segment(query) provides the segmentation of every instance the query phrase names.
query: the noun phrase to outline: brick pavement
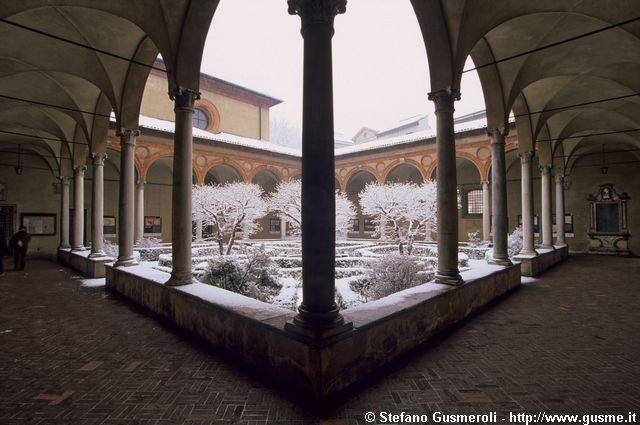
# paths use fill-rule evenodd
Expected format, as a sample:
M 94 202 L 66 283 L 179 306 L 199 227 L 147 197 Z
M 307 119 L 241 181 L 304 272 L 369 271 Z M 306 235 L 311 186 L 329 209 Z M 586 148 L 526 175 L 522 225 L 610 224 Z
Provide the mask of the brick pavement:
M 30 260 L 26 273 L 9 272 L 0 278 L 0 424 L 244 424 L 248 425 L 309 424 L 336 425 L 365 423 L 365 411 L 424 414 L 435 412 L 462 413 L 497 411 L 500 417 L 509 412 L 640 413 L 640 278 L 640 259 L 577 256 L 542 276 L 381 373 L 339 397 L 333 406 L 323 408 L 322 413 L 300 405 L 248 376 L 226 359 L 181 334 L 177 329 L 157 321 L 98 288 L 84 288 L 78 275 L 51 262 Z

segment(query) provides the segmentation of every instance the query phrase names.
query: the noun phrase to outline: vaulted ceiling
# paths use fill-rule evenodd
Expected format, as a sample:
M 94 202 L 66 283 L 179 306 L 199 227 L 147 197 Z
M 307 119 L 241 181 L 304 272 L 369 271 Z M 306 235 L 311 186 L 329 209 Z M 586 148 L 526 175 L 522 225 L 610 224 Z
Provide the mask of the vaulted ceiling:
M 540 163 L 554 163 L 558 171 L 568 174 L 577 154 L 599 151 L 603 143 L 612 148 L 632 150 L 636 155 L 640 146 L 640 71 L 640 3 L 636 0 L 542 0 L 532 1 L 458 0 L 411 0 L 422 30 L 428 57 L 432 90 L 460 90 L 461 78 L 467 58 L 471 57 L 480 77 L 487 109 L 489 128 L 504 128 L 510 113 L 515 114 L 520 148 L 524 151 L 536 149 Z
M 145 84 L 153 62 L 160 52 L 166 65 L 169 84 L 168 91 L 181 87 L 197 91 L 199 87 L 200 61 L 205 40 L 218 0 L 112 0 L 108 1 L 88 0 L 0 0 L 0 80 L 0 149 L 13 150 L 19 145 L 25 150 L 46 152 L 54 174 L 68 175 L 72 165 L 83 164 L 90 152 L 105 152 L 110 115 L 114 113 L 118 128 L 137 128 L 140 105 Z

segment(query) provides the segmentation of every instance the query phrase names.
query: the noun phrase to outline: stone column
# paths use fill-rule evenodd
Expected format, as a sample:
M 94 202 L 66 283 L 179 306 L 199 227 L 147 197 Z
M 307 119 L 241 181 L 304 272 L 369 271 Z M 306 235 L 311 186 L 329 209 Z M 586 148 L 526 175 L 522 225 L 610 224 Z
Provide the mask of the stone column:
M 140 132 L 136 130 L 123 128 L 119 130 L 121 150 L 120 165 L 119 199 L 118 236 L 119 249 L 118 258 L 114 265 L 117 266 L 131 266 L 137 264 L 133 254 L 134 236 L 134 200 L 135 166 L 134 159 L 136 138 Z
M 175 123 L 172 193 L 172 273 L 167 285 L 176 286 L 192 283 L 191 253 L 192 235 L 192 150 L 193 143 L 192 130 L 192 118 L 194 111 L 194 102 L 200 97 L 198 92 L 179 87 L 173 90 L 171 97 L 174 101 Z
M 345 324 L 335 300 L 335 187 L 332 64 L 332 41 L 334 16 L 346 11 L 346 0 L 288 0 L 289 13 L 300 15 L 302 27 L 301 31 L 304 41 L 302 160 L 302 209 L 301 213 L 302 231 L 302 302 L 292 323 L 287 323 L 285 329 L 312 339 L 324 338 L 350 329 L 352 324 Z
M 60 176 L 61 186 L 61 225 L 60 244 L 59 249 L 67 249 L 71 248 L 69 234 L 69 229 L 70 221 L 69 217 L 70 199 L 70 178 L 66 176 Z
M 549 164 L 540 165 L 542 190 L 541 189 L 542 229 L 542 246 L 545 248 L 553 248 L 552 209 L 552 187 L 551 172 L 552 166 Z
M 519 155 L 521 162 L 521 190 L 522 212 L 522 221 L 523 247 L 518 255 L 527 256 L 536 256 L 535 245 L 534 222 L 533 199 L 533 195 L 532 172 L 531 163 L 534 153 L 532 152 L 521 152 Z
M 285 240 L 286 238 L 286 230 L 287 222 L 286 218 L 282 217 L 280 219 L 280 224 L 281 228 L 280 233 L 280 240 Z
M 144 195 L 145 181 L 139 179 L 136 185 L 135 210 L 134 215 L 135 215 L 134 238 L 135 243 L 139 242 L 143 238 L 144 226 Z
M 493 238 L 493 256 L 490 262 L 493 264 L 504 265 L 512 265 L 508 255 L 507 237 L 508 231 L 507 197 L 506 176 L 505 153 L 505 137 L 508 132 L 508 129 L 492 129 L 489 133 L 491 140 L 492 164 L 492 216 Z
M 92 196 L 92 239 L 91 252 L 88 258 L 97 258 L 105 256 L 104 249 L 103 221 L 104 211 L 104 162 L 107 157 L 107 153 L 93 153 L 93 173 Z
M 84 174 L 87 168 L 86 166 L 82 165 L 73 167 L 74 173 L 74 226 L 73 233 L 72 250 L 77 251 L 85 250 L 83 238 L 84 240 Z
M 454 128 L 453 122 L 454 102 L 460 95 L 454 90 L 442 90 L 435 92 L 429 93 L 429 97 L 435 104 L 436 122 L 437 175 L 438 239 L 438 263 L 436 275 L 436 282 L 451 285 L 459 285 L 463 283 L 458 267 L 458 223 L 457 200 L 457 185 Z
M 490 182 L 486 181 L 482 181 L 482 191 L 483 213 L 482 219 L 483 225 L 483 241 L 491 241 L 491 205 L 490 186 Z
M 556 188 L 556 245 L 566 245 L 564 223 L 565 208 L 564 203 L 564 176 L 559 174 L 555 176 Z

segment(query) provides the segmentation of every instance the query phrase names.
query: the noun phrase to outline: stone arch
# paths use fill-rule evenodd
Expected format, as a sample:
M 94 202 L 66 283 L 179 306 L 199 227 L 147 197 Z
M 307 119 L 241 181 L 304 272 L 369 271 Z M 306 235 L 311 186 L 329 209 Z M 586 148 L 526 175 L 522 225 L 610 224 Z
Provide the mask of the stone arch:
M 398 160 L 389 165 L 383 174 L 385 183 L 392 182 L 412 182 L 420 184 L 425 181 L 425 176 L 422 171 L 422 169 L 415 161 L 409 160 Z
M 264 167 L 263 168 L 254 173 L 253 177 L 251 178 L 251 182 L 260 186 L 266 195 L 274 191 L 278 183 L 283 180 L 273 172 L 274 171 Z
M 242 172 L 240 167 L 235 167 L 228 162 L 219 162 L 208 167 L 207 167 L 205 172 L 203 172 L 204 178 L 204 184 L 208 184 L 213 183 L 218 184 L 222 184 L 230 182 L 243 182 L 248 180 Z

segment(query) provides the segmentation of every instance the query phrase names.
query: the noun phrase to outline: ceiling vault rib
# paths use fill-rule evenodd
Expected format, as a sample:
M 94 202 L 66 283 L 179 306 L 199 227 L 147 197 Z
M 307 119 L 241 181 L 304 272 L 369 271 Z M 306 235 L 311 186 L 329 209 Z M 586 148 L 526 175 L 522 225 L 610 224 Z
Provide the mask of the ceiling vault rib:
M 71 141 L 58 138 L 54 138 L 43 136 L 30 134 L 26 133 L 14 132 L 6 130 L 0 130 L 1 135 L 2 134 L 6 134 L 33 138 L 52 141 L 72 144 L 76 144 L 85 146 L 86 144 L 84 143 Z
M 536 140 L 536 142 L 550 142 L 557 141 L 561 142 L 566 139 L 584 138 L 588 137 L 606 135 L 627 133 L 640 131 L 640 128 L 636 129 L 617 130 L 607 132 L 586 134 L 577 136 L 570 136 L 559 138 L 544 139 L 540 140 Z
M 67 39 L 50 33 L 13 22 L 4 18 L 0 18 L 0 22 L 4 23 L 29 31 L 48 37 L 82 48 L 90 50 L 94 52 L 99 53 L 121 60 L 159 71 L 166 72 L 166 70 L 161 68 L 132 59 L 101 49 L 90 46 Z
M 110 115 L 91 112 L 73 108 L 36 101 L 6 95 L 0 94 L 0 98 L 3 98 L 15 101 L 50 107 L 58 109 L 71 111 L 86 114 L 108 118 L 110 118 Z
M 640 20 L 640 17 L 635 17 L 630 19 L 614 24 L 595 30 L 591 31 L 572 37 L 542 46 L 523 52 L 512 55 L 507 57 L 462 71 L 463 74 L 471 71 L 476 70 L 507 61 L 531 54 L 540 51 L 570 42 L 593 35 L 619 27 L 636 21 Z
M 601 103 L 615 100 L 619 100 L 631 97 L 640 96 L 640 91 L 632 94 L 614 97 L 602 99 L 586 102 L 564 106 L 546 109 L 538 111 L 518 114 L 514 114 L 514 117 L 535 115 L 553 111 L 569 109 L 575 107 L 585 106 L 593 104 Z

